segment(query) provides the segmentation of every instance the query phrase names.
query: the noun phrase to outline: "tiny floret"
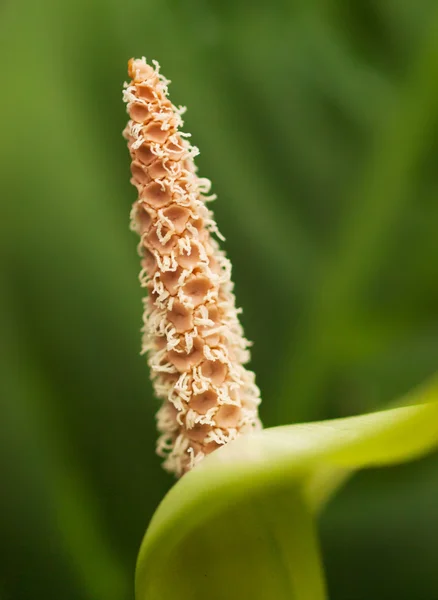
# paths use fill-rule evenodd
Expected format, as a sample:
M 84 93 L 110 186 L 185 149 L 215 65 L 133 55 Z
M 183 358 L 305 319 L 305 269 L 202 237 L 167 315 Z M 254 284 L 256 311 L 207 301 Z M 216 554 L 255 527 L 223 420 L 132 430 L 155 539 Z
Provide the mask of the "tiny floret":
M 258 409 L 260 395 L 253 373 L 243 366 L 249 361 L 249 342 L 244 338 L 235 304 L 230 263 L 217 242 L 224 239 L 218 231 L 213 214 L 205 204 L 215 198 L 210 193 L 210 181 L 198 176 L 193 160 L 199 151 L 187 141 L 190 136 L 181 132 L 183 108 L 176 108 L 168 99 L 168 81 L 160 73 L 157 61 L 150 65 L 143 58 L 129 60 L 128 73 L 131 80 L 124 88 L 124 98 L 130 118 L 124 132 L 131 158 L 131 183 L 137 188 L 138 196 L 131 211 L 131 228 L 141 237 L 138 248 L 141 259 L 140 283 L 147 293 L 144 299 L 144 319 L 142 353 L 147 353 L 155 393 L 163 402 L 156 416 L 159 432 L 157 451 L 164 459 L 164 467 L 179 476 L 196 465 L 208 454 L 240 435 L 260 428 Z

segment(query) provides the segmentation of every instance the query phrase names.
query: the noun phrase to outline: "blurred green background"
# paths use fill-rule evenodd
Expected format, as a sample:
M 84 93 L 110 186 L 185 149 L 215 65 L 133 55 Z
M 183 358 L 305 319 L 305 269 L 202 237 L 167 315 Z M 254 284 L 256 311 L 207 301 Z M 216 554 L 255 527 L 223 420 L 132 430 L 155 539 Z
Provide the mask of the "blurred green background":
M 212 179 L 219 199 L 213 206 L 234 266 L 237 296 L 248 338 L 254 340 L 253 363 L 263 395 L 262 418 L 266 425 L 355 414 L 383 406 L 433 373 L 438 363 L 438 4 L 432 0 L 315 0 L 259 2 L 255 0 L 78 0 L 72 3 L 3 0 L 0 6 L 1 126 L 0 157 L 1 191 L 0 243 L 1 253 L 1 392 L 0 599 L 131 600 L 134 564 L 141 537 L 158 502 L 174 480 L 163 472 L 154 453 L 156 400 L 152 396 L 145 359 L 139 356 L 141 309 L 136 238 L 128 229 L 129 211 L 136 194 L 129 184 L 128 154 L 121 133 L 127 118 L 120 97 L 129 56 L 157 58 L 170 80 L 173 103 L 187 105 L 186 127 L 201 150 L 200 173 Z M 352 480 L 329 506 L 320 523 L 331 600 L 438 600 L 438 462 L 435 456 L 407 466 L 363 473 Z

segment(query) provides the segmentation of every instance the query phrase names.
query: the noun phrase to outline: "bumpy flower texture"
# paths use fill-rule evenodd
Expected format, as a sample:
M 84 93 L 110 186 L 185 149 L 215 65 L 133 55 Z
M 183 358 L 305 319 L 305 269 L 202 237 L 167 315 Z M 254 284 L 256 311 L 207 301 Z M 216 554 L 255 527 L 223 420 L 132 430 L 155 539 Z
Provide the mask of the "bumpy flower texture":
M 198 176 L 193 161 L 199 151 L 188 142 L 189 135 L 181 132 L 183 109 L 175 107 L 168 99 L 168 82 L 159 72 L 159 65 L 154 61 L 151 67 L 144 58 L 129 60 L 128 71 L 131 80 L 124 88 L 124 97 L 130 119 L 124 132 L 131 158 L 132 183 L 138 190 L 138 199 L 134 202 L 131 217 L 131 226 L 140 236 L 139 251 L 141 262 L 140 283 L 148 291 L 144 301 L 144 320 L 142 352 L 147 353 L 155 393 L 164 402 L 156 415 L 160 436 L 156 450 L 164 459 L 164 467 L 179 477 L 194 466 L 206 455 L 242 434 L 261 428 L 258 413 L 260 394 L 254 380 L 254 374 L 243 366 L 249 359 L 248 342 L 244 337 L 238 317 L 231 279 L 231 266 L 216 238 L 223 239 L 217 229 L 212 213 L 205 204 L 215 198 L 209 194 L 210 182 Z

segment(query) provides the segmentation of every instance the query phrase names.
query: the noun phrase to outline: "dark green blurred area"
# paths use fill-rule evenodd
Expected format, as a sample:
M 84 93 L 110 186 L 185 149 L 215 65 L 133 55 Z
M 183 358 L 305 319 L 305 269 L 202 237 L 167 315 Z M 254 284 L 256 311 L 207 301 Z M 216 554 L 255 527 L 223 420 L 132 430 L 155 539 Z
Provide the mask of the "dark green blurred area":
M 263 395 L 262 418 L 266 425 L 355 414 L 382 406 L 433 374 L 438 362 L 438 5 L 431 0 L 230 1 L 77 0 L 73 3 L 4 0 L 0 7 L 0 60 L 2 77 L 0 163 L 1 185 L 1 459 L 0 532 L 3 554 L 0 569 L 0 599 L 131 600 L 135 555 L 150 517 L 173 480 L 163 472 L 154 453 L 156 400 L 152 396 L 145 359 L 139 356 L 141 309 L 135 236 L 128 229 L 128 217 L 135 194 L 129 183 L 128 153 L 120 133 L 127 119 L 120 94 L 129 56 L 159 59 L 164 74 L 172 80 L 171 93 L 173 103 L 188 105 L 185 127 L 201 150 L 200 173 L 212 179 L 219 200 L 213 206 L 233 264 L 236 290 L 247 336 L 254 341 L 253 363 Z M 331 600 L 438 600 L 438 464 L 436 456 L 407 466 L 364 473 L 351 480 L 322 518 L 322 540 Z

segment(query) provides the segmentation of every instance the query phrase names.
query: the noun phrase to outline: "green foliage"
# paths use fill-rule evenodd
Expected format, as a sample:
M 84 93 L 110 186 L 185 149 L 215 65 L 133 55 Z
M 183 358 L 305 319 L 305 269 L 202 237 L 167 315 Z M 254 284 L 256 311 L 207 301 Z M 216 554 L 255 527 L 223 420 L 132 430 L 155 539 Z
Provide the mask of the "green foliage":
M 243 437 L 212 455 L 174 486 L 160 505 L 151 522 L 140 551 L 137 568 L 137 596 L 138 600 L 218 598 L 240 599 L 244 596 L 257 600 L 272 599 L 320 600 L 326 597 L 312 514 L 339 482 L 338 474 L 365 467 L 387 465 L 416 457 L 438 446 L 438 386 L 436 382 L 417 396 L 416 401 L 431 400 L 428 404 L 390 410 L 360 416 L 303 425 L 295 425 L 272 428 L 251 436 Z
M 128 214 L 135 195 L 128 182 L 128 157 L 120 133 L 126 121 L 120 93 L 130 55 L 158 58 L 170 80 L 173 101 L 188 105 L 186 128 L 201 151 L 200 173 L 211 178 L 219 200 L 213 205 L 233 264 L 237 295 L 247 336 L 254 341 L 253 363 L 263 395 L 262 416 L 265 426 L 353 415 L 381 408 L 433 374 L 438 363 L 438 256 L 437 87 L 437 4 L 431 0 L 290 1 L 172 0 L 77 0 L 73 3 L 23 0 L 0 6 L 0 64 L 2 74 L 0 164 L 1 193 L 0 246 L 1 413 L 0 446 L 1 488 L 0 535 L 5 551 L 0 570 L 1 599 L 128 600 L 133 597 L 132 575 L 143 530 L 172 482 L 154 455 L 156 408 L 143 358 L 139 357 L 141 312 L 135 237 L 128 231 Z M 438 595 L 436 560 L 438 472 L 436 455 L 409 465 L 365 472 L 355 477 L 328 507 L 321 518 L 322 546 L 331 600 L 430 600 Z

